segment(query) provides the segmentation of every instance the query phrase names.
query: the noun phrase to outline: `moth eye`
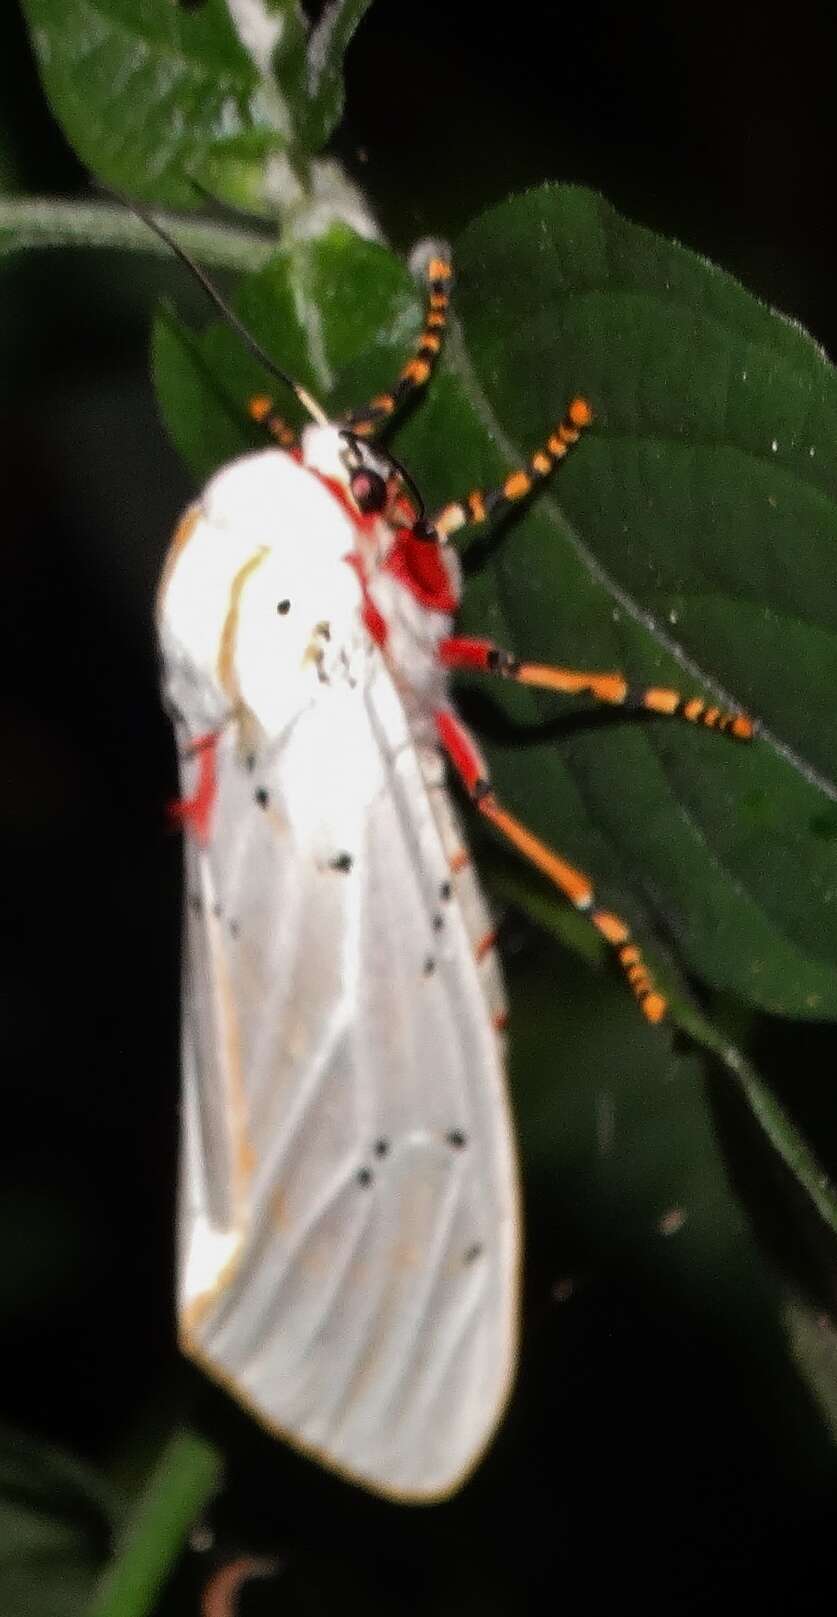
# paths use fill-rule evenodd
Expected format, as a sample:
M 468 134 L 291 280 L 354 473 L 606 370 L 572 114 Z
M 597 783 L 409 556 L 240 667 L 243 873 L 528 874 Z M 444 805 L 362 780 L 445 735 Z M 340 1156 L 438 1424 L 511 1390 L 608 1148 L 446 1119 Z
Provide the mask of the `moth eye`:
M 352 495 L 361 512 L 365 514 L 382 511 L 387 503 L 388 494 L 386 482 L 380 474 L 368 468 L 363 468 L 351 474 L 350 487 Z

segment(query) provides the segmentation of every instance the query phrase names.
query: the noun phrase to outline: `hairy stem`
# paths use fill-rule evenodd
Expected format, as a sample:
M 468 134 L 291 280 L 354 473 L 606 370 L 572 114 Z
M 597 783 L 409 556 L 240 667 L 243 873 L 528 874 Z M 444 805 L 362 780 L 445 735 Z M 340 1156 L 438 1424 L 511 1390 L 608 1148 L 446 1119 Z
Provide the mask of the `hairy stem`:
M 168 249 L 129 208 L 109 203 L 79 203 L 57 199 L 12 197 L 0 200 L 0 255 L 33 248 L 70 247 L 133 250 L 167 257 Z M 244 273 L 259 268 L 275 249 L 276 243 L 266 236 L 239 226 L 152 211 L 190 255 L 210 267 Z

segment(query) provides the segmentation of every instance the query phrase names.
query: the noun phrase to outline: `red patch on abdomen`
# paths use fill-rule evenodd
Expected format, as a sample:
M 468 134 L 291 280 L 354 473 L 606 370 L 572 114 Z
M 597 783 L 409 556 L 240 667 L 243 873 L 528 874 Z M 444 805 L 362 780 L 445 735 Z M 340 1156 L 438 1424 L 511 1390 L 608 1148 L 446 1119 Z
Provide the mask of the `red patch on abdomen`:
M 211 732 L 190 743 L 189 751 L 197 757 L 198 767 L 197 783 L 191 797 L 179 799 L 169 805 L 169 814 L 172 820 L 186 825 L 201 846 L 206 846 L 209 840 L 212 812 L 217 792 L 216 754 L 219 737 L 218 732 Z
M 388 628 L 385 620 L 369 594 L 361 558 L 357 554 L 349 553 L 343 558 L 347 565 L 355 572 L 360 584 L 363 599 L 362 614 L 364 624 L 373 641 L 380 647 L 384 646 L 388 637 Z

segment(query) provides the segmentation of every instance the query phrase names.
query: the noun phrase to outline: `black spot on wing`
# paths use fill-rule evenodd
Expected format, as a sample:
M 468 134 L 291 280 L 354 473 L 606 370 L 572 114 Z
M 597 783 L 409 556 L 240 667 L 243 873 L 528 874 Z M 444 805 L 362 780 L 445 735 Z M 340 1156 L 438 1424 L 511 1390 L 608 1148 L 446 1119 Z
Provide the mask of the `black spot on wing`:
M 367 1167 L 362 1167 L 357 1171 L 356 1178 L 357 1182 L 362 1188 L 367 1188 L 372 1184 L 374 1176 L 372 1170 Z
M 467 1145 L 467 1137 L 463 1131 L 457 1128 L 449 1131 L 446 1135 L 446 1143 L 454 1149 L 461 1150 Z
M 329 868 L 338 872 L 345 873 L 350 872 L 353 866 L 353 857 L 348 851 L 340 851 L 329 860 Z
M 254 799 L 259 807 L 266 808 L 269 802 L 269 793 L 265 787 L 258 787 L 254 794 Z
M 284 616 L 289 612 L 291 605 L 290 599 L 284 598 L 277 603 L 277 613 Z

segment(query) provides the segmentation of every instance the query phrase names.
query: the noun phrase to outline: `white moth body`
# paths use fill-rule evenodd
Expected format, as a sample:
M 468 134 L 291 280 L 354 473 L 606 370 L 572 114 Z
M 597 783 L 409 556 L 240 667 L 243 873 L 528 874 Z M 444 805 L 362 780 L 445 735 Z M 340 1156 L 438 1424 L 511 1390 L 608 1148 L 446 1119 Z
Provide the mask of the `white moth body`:
M 453 1491 L 476 1464 L 504 1409 L 516 1357 L 519 1245 L 517 1182 L 498 1030 L 504 1005 L 487 910 L 463 853 L 457 817 L 446 793 L 432 716 L 448 699 L 438 643 L 451 632 L 451 613 L 420 599 L 391 566 L 397 530 L 391 516 L 364 517 L 352 510 L 343 434 L 331 426 L 306 428 L 299 458 L 274 448 L 240 458 L 215 475 L 174 536 L 159 595 L 159 628 L 166 687 L 181 750 L 184 800 L 203 782 L 202 809 L 187 832 L 183 1044 L 184 1090 L 179 1279 L 182 1345 L 272 1430 L 373 1491 L 405 1499 L 437 1499 Z M 451 603 L 460 591 L 455 558 L 443 551 Z M 377 616 L 386 624 L 386 645 L 374 633 Z

